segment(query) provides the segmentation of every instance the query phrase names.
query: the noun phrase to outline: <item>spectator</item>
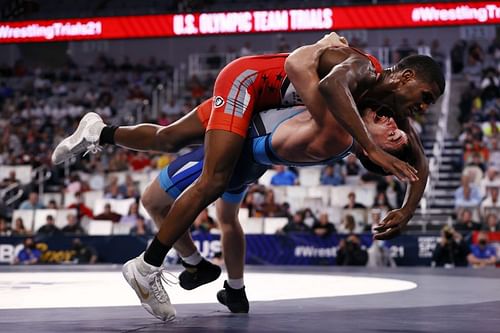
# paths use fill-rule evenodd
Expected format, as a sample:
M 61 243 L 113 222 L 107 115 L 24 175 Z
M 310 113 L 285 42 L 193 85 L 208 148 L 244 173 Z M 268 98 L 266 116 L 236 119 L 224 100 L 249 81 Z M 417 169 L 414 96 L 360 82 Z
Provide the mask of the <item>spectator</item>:
M 21 182 L 16 176 L 16 172 L 15 170 L 11 170 L 8 177 L 4 178 L 0 184 L 0 189 L 3 188 L 5 188 L 11 185 L 16 184 L 21 184 Z
M 31 232 L 25 229 L 24 223 L 22 219 L 23 218 L 18 217 L 14 222 L 14 227 L 12 230 L 12 236 L 27 236 L 31 235 Z
M 467 257 L 469 253 L 469 249 L 461 234 L 456 231 L 451 227 L 446 225 L 441 229 L 441 237 L 434 250 L 432 258 L 432 266 L 444 267 L 467 266 Z
M 79 174 L 75 172 L 74 172 L 70 174 L 69 178 L 69 182 L 65 190 L 65 192 L 71 193 L 75 193 L 84 191 L 85 190 L 81 180 Z
M 129 210 L 127 215 L 122 216 L 120 220 L 120 223 L 126 223 L 132 226 L 136 224 L 138 218 L 142 218 L 142 217 L 139 213 L 139 208 L 138 204 L 135 202 L 129 206 Z
M 500 225 L 498 222 L 497 214 L 491 213 L 487 215 L 485 220 L 485 224 L 483 227 L 483 231 L 494 232 L 500 232 Z
M 350 214 L 346 214 L 343 218 L 341 226 L 342 227 L 341 232 L 347 234 L 353 234 L 356 228 L 356 223 L 354 217 Z
M 23 243 L 24 247 L 18 254 L 14 260 L 14 264 L 20 264 L 27 265 L 38 264 L 40 261 L 42 255 L 41 251 L 37 249 L 35 243 L 31 237 L 24 239 Z
M 285 166 L 281 165 L 274 166 L 274 168 L 276 170 L 276 174 L 271 178 L 271 185 L 280 186 L 287 186 L 296 185 L 298 184 L 298 180 L 296 174 L 288 170 Z
M 11 235 L 11 231 L 7 224 L 6 220 L 2 217 L 0 217 L 0 236 L 9 236 Z
M 207 207 L 197 216 L 191 228 L 192 233 L 193 232 L 197 232 L 206 233 L 213 229 L 217 227 L 215 222 L 213 218 L 209 216 Z
M 93 219 L 94 216 L 91 208 L 85 205 L 83 198 L 83 196 L 81 192 L 77 192 L 76 194 L 75 192 L 75 202 L 72 204 L 68 206 L 68 208 L 77 210 L 77 216 L 78 220 L 80 220 L 85 216 L 91 219 Z
M 57 211 L 58 207 L 58 206 L 55 200 L 51 199 L 48 204 L 47 209 L 56 209 Z
M 29 195 L 28 199 L 21 203 L 19 209 L 28 210 L 39 209 L 43 209 L 44 205 L 39 201 L 39 196 L 37 192 L 31 192 Z
M 481 201 L 481 196 L 478 187 L 470 183 L 470 178 L 466 175 L 462 175 L 461 181 L 461 185 L 455 192 L 455 208 L 468 207 L 478 207 Z
M 284 213 L 281 206 L 275 202 L 274 191 L 271 189 L 267 189 L 266 192 L 265 196 L 264 201 L 260 206 L 258 210 L 261 216 L 266 217 L 283 217 Z
M 46 219 L 46 223 L 38 229 L 37 234 L 37 235 L 50 236 L 58 235 L 62 232 L 61 231 L 55 224 L 55 223 L 54 219 L 52 215 L 47 215 Z
M 346 238 L 341 240 L 339 243 L 337 251 L 336 264 L 340 266 L 366 266 L 368 259 L 368 254 L 366 250 L 361 246 L 361 242 L 359 238 L 355 235 L 350 235 Z
M 115 223 L 119 222 L 122 216 L 116 212 L 111 209 L 111 205 L 107 202 L 104 207 L 104 212 L 103 212 L 99 214 L 94 217 L 95 220 L 109 220 Z
M 172 116 L 180 115 L 181 113 L 182 108 L 180 104 L 176 99 L 172 98 L 170 98 L 166 104 L 162 107 L 162 112 L 167 115 Z M 164 126 L 168 124 L 163 125 Z
M 292 218 L 284 227 L 282 231 L 285 233 L 303 233 L 310 232 L 311 230 L 304 222 L 305 217 L 304 215 L 304 211 L 297 211 L 292 217 Z
M 84 230 L 78 222 L 75 215 L 73 214 L 68 214 L 67 217 L 67 223 L 62 229 L 63 234 L 80 235 L 86 234 Z
M 348 198 L 349 202 L 342 208 L 347 209 L 364 209 L 367 207 L 362 204 L 358 202 L 356 202 L 356 196 L 355 192 L 351 192 L 348 194 Z
M 473 244 L 470 249 L 471 251 L 467 258 L 469 264 L 476 268 L 480 268 L 489 266 L 493 266 L 496 264 L 497 260 L 496 248 L 489 244 L 488 235 L 486 232 L 479 232 L 477 240 L 477 244 Z
M 393 176 L 391 175 L 386 176 L 377 183 L 377 192 L 386 192 L 386 194 L 394 194 L 396 199 L 394 204 L 400 207 L 403 205 L 405 194 L 405 190 L 402 183 Z
M 346 176 L 356 176 L 360 174 L 361 168 L 359 163 L 358 160 L 354 154 L 350 154 L 347 158 L 345 166 L 345 172 Z
M 73 241 L 72 250 L 75 252 L 72 258 L 72 262 L 76 264 L 96 264 L 98 257 L 97 253 L 95 249 L 87 245 L 83 244 L 79 238 L 75 238 Z
M 399 61 L 399 60 L 408 56 L 417 54 L 417 52 L 412 46 L 411 47 L 407 38 L 403 38 L 401 44 L 397 47 L 396 52 L 397 57 L 395 62 Z
M 367 267 L 396 267 L 396 263 L 392 257 L 389 248 L 385 242 L 380 240 L 373 240 L 371 247 L 367 250 L 368 258 Z
M 455 225 L 455 230 L 462 232 L 467 232 L 476 231 L 481 229 L 481 224 L 472 220 L 472 213 L 470 209 L 463 209 L 460 217 Z
M 239 53 L 240 57 L 247 56 L 254 54 L 254 52 L 251 47 L 251 43 L 248 41 L 247 40 L 241 48 Z
M 495 166 L 491 166 L 487 169 L 486 174 L 486 175 L 480 182 L 480 190 L 481 196 L 486 197 L 488 193 L 487 192 L 487 188 L 492 187 L 500 187 L 500 179 L 498 176 L 498 170 Z
M 375 228 L 378 227 L 381 221 L 382 213 L 380 209 L 372 209 L 370 210 L 371 218 L 371 224 L 369 224 L 365 225 L 364 230 L 366 232 L 370 232 L 374 234 L 375 232 Z
M 333 165 L 328 165 L 323 169 L 320 177 L 320 181 L 321 185 L 330 185 L 335 186 L 340 185 L 345 183 L 343 175 L 339 172 L 340 168 L 337 168 L 335 164 L 331 164 Z
M 151 236 L 154 234 L 150 227 L 147 225 L 143 217 L 141 216 L 137 218 L 135 226 L 131 228 L 130 233 L 131 235 L 136 236 Z
M 336 229 L 334 225 L 329 221 L 328 214 L 326 213 L 321 213 L 318 220 L 315 222 L 312 228 L 314 234 L 318 236 L 323 238 L 327 238 L 333 234 L 336 233 Z
M 483 201 L 480 206 L 482 214 L 485 215 L 487 211 L 494 210 L 495 210 L 500 213 L 500 201 L 498 197 L 499 191 L 499 187 L 491 187 L 489 188 L 488 189 L 488 195 Z
M 382 209 L 380 210 L 388 211 L 393 209 L 389 202 L 386 192 L 378 192 L 375 197 L 374 200 L 372 207 L 373 208 Z

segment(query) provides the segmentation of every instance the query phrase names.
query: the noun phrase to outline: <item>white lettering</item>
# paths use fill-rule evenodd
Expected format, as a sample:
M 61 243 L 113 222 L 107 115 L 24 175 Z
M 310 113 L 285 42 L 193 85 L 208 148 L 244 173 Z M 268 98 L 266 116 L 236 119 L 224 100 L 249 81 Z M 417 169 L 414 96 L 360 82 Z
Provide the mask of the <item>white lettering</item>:
M 197 34 L 198 30 L 195 25 L 195 16 L 191 14 L 186 14 L 188 15 L 174 15 L 173 25 L 174 33 L 174 34 L 179 35 L 188 35 Z
M 90 36 L 102 35 L 102 23 L 99 21 L 90 21 L 85 23 L 78 22 L 74 23 L 67 23 L 55 22 L 46 26 L 42 26 L 38 24 L 33 24 L 23 27 L 12 27 L 8 25 L 0 25 L 0 38 L 5 39 L 15 39 L 38 38 L 43 38 L 47 40 L 51 40 L 57 37 Z
M 412 22 L 454 21 L 473 20 L 481 23 L 500 18 L 500 7 L 494 4 L 489 4 L 483 7 L 473 8 L 468 5 L 463 5 L 447 9 L 438 9 L 434 6 L 418 7 L 413 9 L 412 14 Z
M 326 258 L 331 258 L 336 257 L 336 253 L 337 251 L 336 247 L 324 248 L 317 248 L 313 246 L 297 246 L 294 251 L 294 255 L 297 257 L 304 257 L 309 258 L 313 257 Z
M 282 11 L 258 11 L 254 12 L 254 27 L 255 31 L 288 31 L 288 12 L 285 10 Z
M 322 29 L 328 29 L 332 28 L 333 24 L 333 11 L 329 7 L 324 9 L 316 9 L 294 10 L 290 10 L 290 30 L 299 30 Z
M 200 33 L 205 34 L 229 33 L 246 32 L 250 32 L 252 27 L 251 18 L 252 17 L 250 12 L 235 12 L 233 13 L 225 13 L 201 14 L 199 20 Z

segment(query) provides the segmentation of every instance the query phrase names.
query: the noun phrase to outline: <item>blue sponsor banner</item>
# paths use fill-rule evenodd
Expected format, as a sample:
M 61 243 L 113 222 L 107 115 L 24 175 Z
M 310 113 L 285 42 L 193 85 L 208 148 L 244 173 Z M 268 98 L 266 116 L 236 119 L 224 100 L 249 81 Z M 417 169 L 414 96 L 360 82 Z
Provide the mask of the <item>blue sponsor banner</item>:
M 246 235 L 246 263 L 261 265 L 335 265 L 338 243 L 347 235 L 334 235 L 326 238 L 322 238 L 309 234 L 289 234 L 287 235 Z M 108 263 L 123 263 L 143 252 L 152 238 L 147 237 L 125 236 L 82 236 L 80 241 L 98 251 L 99 262 Z M 439 235 L 402 235 L 393 240 L 385 242 L 383 246 L 388 247 L 398 266 L 430 266 L 433 251 L 439 238 Z M 46 263 L 59 263 L 71 261 L 73 253 L 71 249 L 73 237 L 57 236 L 59 237 L 35 238 L 37 246 L 42 252 L 42 261 Z M 203 256 L 211 258 L 222 251 L 219 235 L 195 233 L 192 238 Z M 0 264 L 10 264 L 22 247 L 23 237 L 0 237 Z M 372 244 L 372 234 L 363 234 L 358 236 L 364 249 L 368 249 Z

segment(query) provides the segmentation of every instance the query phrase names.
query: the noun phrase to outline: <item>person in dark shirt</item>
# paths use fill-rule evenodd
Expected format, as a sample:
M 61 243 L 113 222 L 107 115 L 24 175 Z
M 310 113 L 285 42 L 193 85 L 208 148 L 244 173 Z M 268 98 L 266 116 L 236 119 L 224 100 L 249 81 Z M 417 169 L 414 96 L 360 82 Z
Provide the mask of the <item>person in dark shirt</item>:
M 288 233 L 296 232 L 300 232 L 305 233 L 305 232 L 309 232 L 312 230 L 304 223 L 305 217 L 304 213 L 303 211 L 299 211 L 294 214 L 292 218 L 283 229 L 283 232 Z
M 368 254 L 366 250 L 361 246 L 361 241 L 356 235 L 352 234 L 345 238 L 340 241 L 338 247 L 336 260 L 336 264 L 340 266 L 365 266 L 368 260 Z
M 350 192 L 348 195 L 349 203 L 344 206 L 343 208 L 346 209 L 356 209 L 360 208 L 363 209 L 367 207 L 362 204 L 357 202 L 356 201 L 356 196 L 354 192 Z
M 457 232 L 451 227 L 446 225 L 442 228 L 440 241 L 437 244 L 433 253 L 432 262 L 433 266 L 446 267 L 463 266 L 467 266 L 467 256 L 469 253 L 469 249 L 461 234 Z
M 72 250 L 75 252 L 72 258 L 73 262 L 77 264 L 93 264 L 97 262 L 98 256 L 96 250 L 89 246 L 83 244 L 79 238 L 74 238 L 73 243 Z
M 467 233 L 473 231 L 477 231 L 481 229 L 481 224 L 472 220 L 472 214 L 471 210 L 467 209 L 463 209 L 463 210 L 460 215 L 460 217 L 457 221 L 455 225 L 455 230 L 456 230 L 462 233 Z
M 330 222 L 329 223 L 328 214 L 324 213 L 323 213 L 319 216 L 319 220 L 316 221 L 312 227 L 313 233 L 320 237 L 326 238 L 333 234 L 334 233 L 336 233 L 336 229 L 334 225 Z
M 47 215 L 46 220 L 46 224 L 39 228 L 37 232 L 38 235 L 52 236 L 61 234 L 61 230 L 55 225 L 55 223 L 54 219 L 52 215 Z
M 75 215 L 71 214 L 67 214 L 67 225 L 62 228 L 62 232 L 66 234 L 70 234 L 81 235 L 85 234 L 84 230 L 78 222 Z
M 113 211 L 112 212 L 111 206 L 108 202 L 104 207 L 104 212 L 101 213 L 94 217 L 95 220 L 110 220 L 115 223 L 119 222 L 121 218 L 121 215 Z

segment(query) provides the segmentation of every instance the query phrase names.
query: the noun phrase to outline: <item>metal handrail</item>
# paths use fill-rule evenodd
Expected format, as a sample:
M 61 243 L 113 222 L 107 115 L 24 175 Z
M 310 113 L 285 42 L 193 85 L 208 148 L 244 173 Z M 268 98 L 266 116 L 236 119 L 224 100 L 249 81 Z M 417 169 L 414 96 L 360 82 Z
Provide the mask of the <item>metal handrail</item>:
M 1 200 L 5 203 L 6 206 L 9 206 L 17 201 L 24 195 L 24 191 L 22 187 L 19 183 L 13 183 L 8 186 L 4 189 L 2 191 L 0 195 Z M 8 198 L 6 199 L 7 195 L 15 190 L 17 192 L 16 193 Z

